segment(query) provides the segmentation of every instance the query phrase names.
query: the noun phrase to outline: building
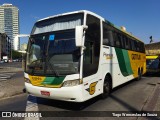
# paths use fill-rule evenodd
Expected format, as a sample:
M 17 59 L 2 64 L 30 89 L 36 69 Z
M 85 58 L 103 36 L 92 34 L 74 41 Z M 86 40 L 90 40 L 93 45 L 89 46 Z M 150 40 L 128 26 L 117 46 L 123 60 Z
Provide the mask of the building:
M 11 59 L 11 41 L 9 37 L 5 34 L 3 33 L 4 34 L 0 33 L 0 60 L 2 60 L 3 56 L 8 56 L 9 59 Z
M 160 55 L 160 42 L 156 42 L 154 43 L 146 44 L 145 47 L 146 51 L 146 55 Z
M 19 9 L 11 4 L 4 4 L 0 6 L 0 33 L 6 33 L 11 40 L 12 48 L 12 49 L 17 50 L 21 49 L 20 48 L 20 44 L 18 40 L 18 44 L 15 46 L 14 42 L 14 38 L 18 33 L 19 35 Z
M 25 51 L 27 48 L 27 43 L 23 43 L 22 45 L 21 43 L 20 49 L 21 51 Z

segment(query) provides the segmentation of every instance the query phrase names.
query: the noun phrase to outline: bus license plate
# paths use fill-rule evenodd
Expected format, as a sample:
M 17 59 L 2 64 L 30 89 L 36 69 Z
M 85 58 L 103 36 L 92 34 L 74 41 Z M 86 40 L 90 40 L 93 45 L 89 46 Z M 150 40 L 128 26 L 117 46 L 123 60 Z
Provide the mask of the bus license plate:
M 50 96 L 50 92 L 46 91 L 41 91 L 41 95 L 48 96 Z

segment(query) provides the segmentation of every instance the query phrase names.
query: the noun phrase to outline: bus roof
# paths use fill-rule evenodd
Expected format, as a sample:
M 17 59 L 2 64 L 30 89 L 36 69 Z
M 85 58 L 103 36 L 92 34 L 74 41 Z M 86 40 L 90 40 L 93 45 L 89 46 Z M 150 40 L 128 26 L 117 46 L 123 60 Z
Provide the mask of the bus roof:
M 39 20 L 37 22 L 45 20 L 56 17 L 67 15 L 79 13 L 88 13 L 99 18 L 104 20 L 104 18 L 98 15 L 97 14 L 87 10 L 81 10 L 77 11 L 69 12 L 65 13 L 56 15 L 47 17 Z
M 56 17 L 67 15 L 79 13 L 83 13 L 87 14 L 87 13 L 97 17 L 111 26 L 126 34 L 142 42 L 144 41 L 142 41 L 136 37 L 132 35 L 132 34 L 128 32 L 123 30 L 116 26 L 112 23 L 99 15 L 93 12 L 86 10 L 80 10 L 78 11 L 69 12 L 65 13 L 56 15 L 47 17 L 39 20 L 36 22 L 38 22 L 49 19 Z

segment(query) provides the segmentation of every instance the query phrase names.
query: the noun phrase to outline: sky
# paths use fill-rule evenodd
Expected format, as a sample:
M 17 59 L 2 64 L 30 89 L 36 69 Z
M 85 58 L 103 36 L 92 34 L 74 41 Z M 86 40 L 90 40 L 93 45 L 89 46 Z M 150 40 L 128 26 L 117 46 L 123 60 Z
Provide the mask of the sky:
M 123 26 L 125 26 L 127 31 L 132 33 L 132 34 L 140 39 L 146 43 L 149 43 L 150 39 L 148 38 L 153 35 L 153 40 L 156 42 L 160 41 L 160 0 L 0 0 L 0 5 L 7 3 L 13 4 L 15 6 L 19 8 L 20 31 L 20 34 L 30 34 L 30 33 L 35 22 L 40 19 L 46 17 L 50 16 L 67 12 L 75 11 L 80 10 L 88 10 L 93 12 L 103 17 L 111 22 L 118 27 Z M 26 43 L 28 39 L 21 39 L 20 43 Z

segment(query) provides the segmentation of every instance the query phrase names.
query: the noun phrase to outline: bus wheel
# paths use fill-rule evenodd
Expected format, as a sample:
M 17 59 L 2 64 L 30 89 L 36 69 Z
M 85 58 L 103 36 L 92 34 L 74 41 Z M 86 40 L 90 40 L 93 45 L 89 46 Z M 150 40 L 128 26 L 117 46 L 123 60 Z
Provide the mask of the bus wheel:
M 137 80 L 141 80 L 142 75 L 141 70 L 138 70 L 138 76 Z
M 111 89 L 111 78 L 108 76 L 107 75 L 104 81 L 103 88 L 103 92 L 101 96 L 103 99 L 107 97 L 108 97 L 109 93 L 110 95 Z

